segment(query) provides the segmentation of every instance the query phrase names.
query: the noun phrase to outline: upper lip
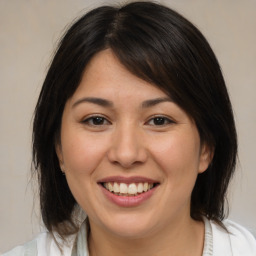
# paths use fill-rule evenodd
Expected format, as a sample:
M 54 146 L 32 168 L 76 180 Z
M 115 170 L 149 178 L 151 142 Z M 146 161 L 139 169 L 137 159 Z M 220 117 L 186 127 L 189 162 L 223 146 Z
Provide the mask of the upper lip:
M 98 183 L 114 182 L 121 183 L 128 183 L 126 184 L 135 183 L 146 183 L 144 182 L 153 183 L 159 183 L 159 181 L 149 178 L 141 176 L 123 177 L 125 176 L 110 176 L 108 177 L 103 178 L 99 180 L 98 179 Z

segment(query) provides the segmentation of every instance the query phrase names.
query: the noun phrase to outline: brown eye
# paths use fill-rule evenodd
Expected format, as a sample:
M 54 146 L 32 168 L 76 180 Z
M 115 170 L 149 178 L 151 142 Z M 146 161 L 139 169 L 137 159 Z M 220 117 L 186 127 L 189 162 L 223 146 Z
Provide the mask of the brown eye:
M 91 126 L 96 126 L 107 125 L 111 123 L 105 118 L 100 116 L 93 116 L 91 117 L 90 117 L 84 120 L 83 123 L 86 124 L 87 124 Z
M 175 122 L 173 122 L 173 121 L 168 118 L 162 116 L 159 116 L 152 118 L 147 122 L 149 125 L 156 126 L 162 126 L 167 125 Z
M 166 119 L 161 117 L 157 117 L 153 119 L 154 126 L 155 125 L 164 125 L 166 123 Z
M 103 125 L 105 120 L 103 119 L 105 118 L 99 117 L 95 117 L 91 119 L 91 121 L 93 124 L 94 125 Z

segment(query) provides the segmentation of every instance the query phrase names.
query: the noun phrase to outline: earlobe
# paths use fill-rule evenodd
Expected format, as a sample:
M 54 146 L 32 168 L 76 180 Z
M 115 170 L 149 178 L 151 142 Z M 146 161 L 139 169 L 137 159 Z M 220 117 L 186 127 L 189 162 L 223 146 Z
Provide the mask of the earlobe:
M 64 163 L 62 151 L 61 146 L 58 142 L 56 145 L 55 143 L 55 150 L 59 161 L 59 165 L 61 170 L 63 173 L 65 172 Z
M 205 145 L 202 145 L 201 149 L 200 158 L 199 168 L 198 172 L 201 173 L 202 173 L 207 170 L 207 169 L 211 163 L 214 155 L 214 149 L 212 149 L 207 145 L 203 144 Z

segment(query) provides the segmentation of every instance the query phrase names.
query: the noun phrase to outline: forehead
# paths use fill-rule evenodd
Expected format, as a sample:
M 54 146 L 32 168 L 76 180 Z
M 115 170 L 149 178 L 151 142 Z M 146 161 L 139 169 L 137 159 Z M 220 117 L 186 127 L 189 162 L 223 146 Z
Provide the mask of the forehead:
M 80 84 L 72 97 L 73 101 L 82 96 L 94 97 L 97 96 L 97 97 L 102 96 L 113 99 L 120 97 L 125 97 L 127 101 L 139 95 L 143 98 L 162 97 L 168 97 L 166 93 L 156 86 L 145 81 L 134 75 L 123 66 L 118 59 L 110 49 L 108 49 L 100 52 L 94 56 L 86 67 L 84 72 Z

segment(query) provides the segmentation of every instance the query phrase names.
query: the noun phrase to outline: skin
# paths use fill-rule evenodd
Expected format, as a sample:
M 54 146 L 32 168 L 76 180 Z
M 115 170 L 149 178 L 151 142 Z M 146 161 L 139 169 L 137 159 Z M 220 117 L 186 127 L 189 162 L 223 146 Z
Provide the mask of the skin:
M 202 255 L 204 235 L 204 224 L 193 220 L 190 216 L 190 203 L 191 195 L 198 173 L 204 172 L 207 168 L 211 159 L 208 147 L 201 144 L 197 128 L 189 116 L 162 91 L 157 87 L 142 80 L 132 74 L 120 63 L 110 49 L 97 53 L 86 68 L 79 86 L 72 97 L 66 103 L 62 119 L 60 144 L 56 146 L 56 150 L 61 168 L 65 173 L 70 188 L 76 200 L 88 215 L 91 231 L 89 238 L 90 255 L 154 255 L 197 256 Z M 103 193 L 98 181 L 107 177 L 115 175 L 125 177 L 141 176 L 158 181 L 159 185 L 150 198 L 138 206 L 134 207 L 121 207 L 108 200 Z M 110 106 L 103 106 L 97 102 L 89 102 L 81 99 L 95 97 L 110 101 Z M 163 97 L 167 100 L 145 107 L 145 101 Z M 160 117 L 160 123 L 156 122 L 156 116 Z M 101 116 L 97 120 L 94 116 Z

